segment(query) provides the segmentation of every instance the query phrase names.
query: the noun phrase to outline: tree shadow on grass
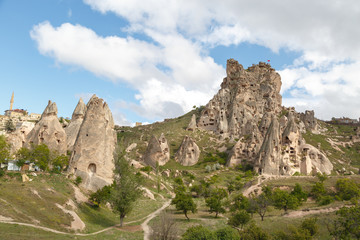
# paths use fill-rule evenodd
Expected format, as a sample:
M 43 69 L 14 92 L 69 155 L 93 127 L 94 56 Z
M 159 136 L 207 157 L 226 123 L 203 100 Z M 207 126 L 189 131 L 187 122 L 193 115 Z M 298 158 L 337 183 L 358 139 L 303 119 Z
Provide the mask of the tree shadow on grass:
M 105 216 L 101 209 L 102 208 L 90 206 L 90 205 L 86 203 L 79 205 L 79 210 L 82 213 L 85 223 L 87 223 L 100 226 L 104 228 L 112 226 L 119 224 L 119 221 L 117 221 L 113 219 L 108 216 Z

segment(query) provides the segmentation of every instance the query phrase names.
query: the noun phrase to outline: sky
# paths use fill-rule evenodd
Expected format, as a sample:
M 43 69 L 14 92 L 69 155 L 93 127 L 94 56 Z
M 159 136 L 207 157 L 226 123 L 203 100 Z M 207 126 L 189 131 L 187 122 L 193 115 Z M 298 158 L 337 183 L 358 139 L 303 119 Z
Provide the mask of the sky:
M 132 125 L 136 122 L 149 123 L 179 116 L 189 111 L 195 106 L 205 105 L 219 89 L 224 77 L 227 59 L 234 58 L 246 68 L 261 61 L 268 61 L 278 71 L 282 79 L 283 106 L 294 106 L 297 111 L 315 110 L 315 117 L 325 120 L 344 116 L 354 118 L 360 118 L 360 16 L 360 2 L 356 0 L 294 0 L 290 1 L 276 0 L 145 0 L 0 0 L 0 112 L 8 109 L 13 90 L 15 95 L 14 108 L 26 109 L 30 112 L 42 113 L 49 100 L 56 102 L 58 107 L 58 116 L 70 117 L 80 97 L 86 102 L 94 93 L 108 103 L 117 125 Z

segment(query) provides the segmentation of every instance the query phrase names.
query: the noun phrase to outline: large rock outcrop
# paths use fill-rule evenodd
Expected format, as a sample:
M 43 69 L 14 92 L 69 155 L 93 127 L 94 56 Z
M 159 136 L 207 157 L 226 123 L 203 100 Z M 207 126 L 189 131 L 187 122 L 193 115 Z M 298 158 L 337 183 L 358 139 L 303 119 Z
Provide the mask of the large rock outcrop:
M 66 134 L 58 119 L 57 114 L 58 112 L 57 107 L 55 102 L 49 102 L 42 115 L 40 120 L 26 137 L 26 142 L 25 146 L 30 148 L 32 144 L 37 145 L 41 144 L 45 144 L 50 148 L 48 149 L 54 150 L 61 154 L 66 154 L 66 141 L 67 139 Z
M 191 137 L 185 136 L 182 142 L 180 147 L 175 156 L 175 161 L 180 163 L 181 165 L 186 166 L 190 166 L 195 165 L 198 161 L 200 154 L 200 150 L 196 143 L 195 142 Z
M 15 154 L 20 148 L 25 147 L 26 142 L 26 138 L 27 136 L 31 131 L 34 127 L 36 125 L 32 122 L 22 122 L 20 127 L 18 127 L 15 131 L 11 133 L 7 136 L 7 140 L 10 144 L 10 150 L 11 154 Z
M 227 63 L 227 77 L 223 80 L 220 90 L 206 106 L 202 112 L 197 126 L 202 129 L 214 132 L 224 139 L 238 140 L 230 152 L 227 165 L 232 167 L 241 164 L 252 164 L 257 172 L 261 174 L 284 175 L 290 175 L 296 172 L 307 174 L 317 171 L 329 174 L 332 169 L 332 164 L 323 153 L 306 143 L 301 134 L 307 130 L 316 130 L 317 125 L 313 110 L 302 113 L 296 113 L 294 108 L 286 108 L 281 106 L 282 98 L 280 94 L 281 82 L 280 75 L 268 64 L 261 62 L 245 70 L 237 61 L 230 59 Z
M 190 131 L 194 131 L 197 127 L 196 122 L 196 118 L 195 114 L 193 114 L 190 122 L 186 130 Z
M 199 120 L 197 126 L 205 130 L 210 130 L 224 137 L 229 137 L 233 139 L 238 138 L 242 136 L 251 134 L 253 125 L 258 125 L 265 113 L 278 114 L 281 110 L 281 105 L 282 99 L 280 94 L 281 82 L 280 76 L 269 64 L 263 63 L 250 67 L 245 70 L 242 65 L 232 59 L 228 59 L 226 68 L 227 76 L 222 82 L 220 90 L 206 106 L 202 112 Z
M 152 136 L 148 144 L 148 146 L 143 159 L 146 164 L 153 167 L 154 168 L 156 167 L 157 163 L 161 166 L 166 164 L 169 161 L 170 157 L 170 153 L 168 143 L 163 133 L 158 140 L 155 136 Z
M 65 130 L 67 137 L 67 150 L 68 150 L 72 151 L 78 134 L 86 112 L 86 106 L 81 97 L 72 115 L 72 118 L 69 124 L 65 129 Z
M 112 114 L 106 102 L 94 95 L 93 94 L 86 107 L 87 109 L 85 115 L 75 142 L 69 166 L 69 173 L 71 173 L 82 178 L 82 186 L 89 190 L 95 191 L 106 185 L 111 184 L 113 180 L 114 162 L 114 153 L 116 142 L 116 135 L 114 129 L 114 123 Z

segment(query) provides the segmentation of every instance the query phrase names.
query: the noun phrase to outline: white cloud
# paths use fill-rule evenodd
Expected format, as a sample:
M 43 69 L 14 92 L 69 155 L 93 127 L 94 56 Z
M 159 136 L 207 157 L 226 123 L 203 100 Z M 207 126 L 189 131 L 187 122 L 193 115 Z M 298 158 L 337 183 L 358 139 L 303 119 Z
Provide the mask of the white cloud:
M 169 0 L 150 0 L 146 1 L 134 0 L 84 0 L 85 3 L 101 13 L 113 12 L 128 21 L 129 25 L 123 29 L 129 33 L 139 33 L 151 38 L 156 43 L 151 43 L 130 37 L 124 38 L 115 36 L 101 37 L 91 30 L 82 26 L 65 23 L 56 28 L 46 21 L 32 28 L 31 36 L 38 44 L 39 51 L 54 58 L 57 62 L 80 66 L 96 74 L 110 79 L 115 82 L 121 81 L 126 82 L 139 91 L 137 97 L 141 104 L 132 107 L 145 116 L 157 118 L 173 116 L 195 104 L 206 102 L 215 91 L 225 73 L 224 69 L 215 63 L 208 53 L 209 48 L 219 45 L 227 46 L 248 42 L 267 47 L 276 52 L 283 48 L 301 53 L 301 57 L 294 61 L 293 65 L 281 71 L 283 83 L 281 92 L 287 96 L 283 101 L 301 107 L 315 108 L 318 116 L 326 118 L 347 112 L 352 116 L 360 114 L 355 103 L 360 95 L 358 79 L 360 66 L 360 30 L 354 23 L 360 22 L 360 7 L 358 0 L 328 1 L 323 0 L 315 1 L 294 0 L 288 3 L 281 0 L 234 1 L 230 0 L 217 1 L 213 0 L 195 0 L 191 1 Z

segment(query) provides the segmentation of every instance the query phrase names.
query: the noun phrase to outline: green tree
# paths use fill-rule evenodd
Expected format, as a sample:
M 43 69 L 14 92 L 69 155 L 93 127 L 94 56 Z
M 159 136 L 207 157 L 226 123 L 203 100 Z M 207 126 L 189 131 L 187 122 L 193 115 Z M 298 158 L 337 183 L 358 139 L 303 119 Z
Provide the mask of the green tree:
M 0 135 L 0 163 L 6 162 L 10 156 L 10 147 L 6 140 L 5 136 L 4 135 Z
M 338 217 L 332 224 L 328 225 L 328 229 L 331 235 L 337 239 L 360 239 L 360 206 L 349 207 L 343 207 L 335 213 L 339 216 Z
M 239 193 L 232 197 L 230 205 L 230 211 L 234 212 L 238 210 L 248 210 L 249 208 L 249 199 L 244 196 L 242 195 L 244 194 Z
M 16 152 L 15 157 L 17 161 L 16 164 L 17 166 L 22 167 L 25 163 L 27 161 L 32 159 L 32 154 L 30 150 L 26 148 L 22 147 Z
M 101 203 L 105 202 L 109 200 L 111 196 L 111 192 L 113 187 L 113 185 L 107 185 L 102 188 L 91 194 L 89 199 L 95 206 L 99 207 Z
M 325 191 L 324 183 L 322 182 L 316 182 L 313 186 L 310 192 L 310 195 L 315 198 L 314 199 L 318 201 L 319 199 L 320 201 L 320 198 L 326 194 L 326 189 Z
M 135 174 L 133 167 L 130 164 L 124 157 L 124 153 L 122 151 L 118 151 L 115 157 L 114 184 L 109 201 L 111 205 L 114 212 L 119 214 L 120 218 L 120 226 L 122 226 L 125 216 L 131 212 L 135 202 L 142 194 L 141 186 L 142 180 L 141 175 Z
M 311 236 L 315 236 L 318 232 L 319 230 L 319 226 L 317 224 L 317 218 L 308 218 L 304 220 L 303 220 L 301 224 L 301 228 L 308 231 L 309 232 Z
M 271 203 L 271 199 L 263 192 L 263 193 L 253 198 L 254 200 L 255 207 L 256 211 L 260 216 L 261 217 L 261 221 L 263 221 L 265 215 Z
M 308 194 L 302 190 L 302 188 L 300 184 L 298 183 L 296 183 L 292 192 L 291 191 L 291 195 L 295 196 L 298 200 L 300 203 L 306 201 L 308 196 Z
M 209 208 L 210 213 L 215 212 L 215 218 L 217 217 L 219 213 L 225 213 L 224 202 L 223 200 L 228 196 L 226 190 L 221 188 L 217 188 L 212 191 L 211 192 L 209 197 L 205 199 L 206 204 Z
M 279 189 L 275 189 L 272 196 L 273 204 L 276 209 L 283 209 L 287 214 L 287 210 L 290 209 L 295 209 L 299 206 L 299 202 L 297 198 L 293 195 L 290 194 L 286 191 Z
M 244 226 L 249 222 L 251 218 L 249 214 L 249 213 L 244 210 L 240 210 L 232 214 L 228 221 L 228 225 L 233 226 L 231 227 L 243 229 Z
M 176 194 L 175 198 L 173 199 L 171 204 L 175 204 L 176 208 L 178 211 L 182 211 L 187 219 L 188 220 L 190 220 L 187 214 L 190 210 L 193 214 L 194 213 L 197 211 L 197 206 L 193 200 L 191 194 L 187 193 L 184 191 L 178 191 Z
M 52 163 L 53 171 L 56 172 L 60 173 L 68 164 L 69 162 L 69 158 L 68 156 L 63 154 L 58 156 L 56 152 L 54 158 L 52 161 Z
M 352 180 L 347 178 L 345 178 L 337 180 L 336 184 L 337 196 L 342 200 L 349 200 L 352 198 L 358 198 L 360 195 L 360 190 L 358 186 L 355 181 Z
M 183 240 L 217 240 L 217 239 L 216 235 L 212 231 L 205 227 L 200 225 L 196 226 L 194 226 L 187 229 L 185 233 L 183 234 L 182 239 Z
M 270 236 L 260 228 L 256 225 L 253 223 L 240 232 L 240 240 L 266 240 L 270 239 Z
M 224 227 L 219 229 L 215 231 L 216 239 L 218 240 L 237 240 L 239 239 L 238 232 L 234 229 L 230 227 Z
M 51 161 L 50 151 L 46 144 L 39 144 L 41 145 L 34 146 L 32 150 L 31 151 L 31 162 L 34 162 L 41 170 L 45 171 L 49 169 L 49 164 Z
M 5 130 L 8 132 L 13 132 L 17 129 L 16 128 L 12 120 L 13 119 L 8 119 L 10 120 L 6 121 L 5 126 Z

